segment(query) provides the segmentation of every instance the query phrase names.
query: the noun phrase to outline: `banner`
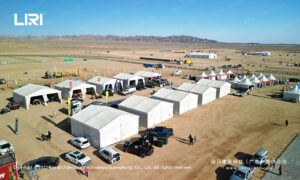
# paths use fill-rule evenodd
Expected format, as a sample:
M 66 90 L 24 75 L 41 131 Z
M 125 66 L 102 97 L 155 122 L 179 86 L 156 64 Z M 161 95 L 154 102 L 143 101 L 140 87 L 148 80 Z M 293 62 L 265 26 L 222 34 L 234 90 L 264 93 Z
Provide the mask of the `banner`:
M 72 81 L 70 81 L 69 84 L 69 89 L 71 92 L 72 88 Z
M 99 76 L 98 78 L 98 82 L 100 82 L 101 78 Z
M 6 81 L 6 87 L 8 87 L 8 81 Z
M 52 87 L 54 88 L 55 87 L 54 84 L 54 78 L 52 78 Z

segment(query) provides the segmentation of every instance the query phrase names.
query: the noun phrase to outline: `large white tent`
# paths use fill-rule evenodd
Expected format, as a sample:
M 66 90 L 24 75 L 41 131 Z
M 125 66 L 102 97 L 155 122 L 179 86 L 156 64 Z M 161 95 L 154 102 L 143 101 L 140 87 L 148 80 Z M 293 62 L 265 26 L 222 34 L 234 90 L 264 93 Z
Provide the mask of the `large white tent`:
M 202 72 L 200 75 L 196 75 L 196 81 L 197 81 L 203 78 L 208 78 L 209 76 L 204 73 L 206 72 Z
M 75 92 L 76 93 L 81 93 L 84 99 L 87 93 L 92 94 L 96 94 L 96 86 L 91 84 L 86 83 L 79 80 L 66 80 L 62 82 L 56 85 L 55 84 L 55 89 L 62 91 L 62 98 L 65 99 L 72 98 Z M 70 90 L 70 83 L 72 84 Z
M 107 90 L 111 90 L 109 91 L 114 92 L 116 83 L 117 80 L 112 78 L 109 78 L 97 76 L 87 81 L 87 83 L 92 84 L 96 86 L 97 93 L 102 94 L 103 94 L 103 91 Z
M 129 74 L 125 73 L 118 73 L 118 74 L 113 77 L 113 78 L 118 80 L 117 83 L 120 82 L 122 87 L 123 88 L 134 87 L 138 85 L 140 83 L 145 84 L 144 78 L 140 76 L 136 75 Z
M 197 84 L 202 85 L 213 87 L 217 89 L 217 98 L 220 98 L 229 94 L 230 94 L 231 84 L 224 81 L 219 81 L 204 79 L 202 79 L 198 81 Z
M 192 52 L 188 54 L 187 53 L 186 57 L 193 58 L 204 58 L 211 59 L 215 59 L 217 58 L 217 54 L 213 53 L 201 52 Z
M 152 77 L 153 79 L 160 78 L 161 76 L 161 74 L 153 72 L 145 71 L 139 71 L 134 74 L 135 75 L 140 76 L 144 78 L 145 82 L 149 82 L 151 79 Z
M 183 83 L 177 88 L 176 89 L 181 91 L 188 92 L 198 95 L 198 103 L 199 105 L 203 105 L 213 101 L 216 99 L 216 89 L 212 87 L 199 85 L 195 84 L 187 83 Z
M 168 102 L 174 103 L 173 110 L 173 112 L 177 114 L 181 114 L 190 110 L 197 108 L 198 104 L 198 96 L 192 93 L 185 92 L 181 91 L 163 88 L 162 88 L 156 92 L 152 97 L 153 98 Z
M 132 96 L 126 99 L 126 100 L 119 104 L 119 109 L 131 113 L 138 115 L 139 115 L 140 119 L 139 120 L 139 126 L 146 127 L 144 128 L 149 128 L 165 121 L 173 117 L 173 103 L 171 103 L 151 98 L 141 96 L 137 96 L 133 95 Z
M 47 103 L 49 100 L 49 99 L 51 96 L 58 100 L 61 104 L 61 91 L 51 88 L 44 86 L 32 84 L 28 84 L 24 86 L 13 91 L 13 100 L 20 104 L 22 106 L 27 109 L 29 109 L 30 102 L 34 99 L 37 98 L 43 99 L 45 105 L 47 105 Z
M 87 137 L 89 141 L 94 148 L 102 148 L 123 140 L 129 137 L 138 133 L 139 120 L 139 116 L 123 111 L 109 107 L 103 106 L 91 105 L 86 108 L 72 116 L 71 117 L 71 133 L 75 136 Z
M 289 100 L 295 102 L 299 102 L 300 100 L 300 90 L 298 85 L 294 85 L 296 86 L 290 87 L 286 90 L 288 91 L 284 91 L 283 95 L 283 99 L 285 100 Z

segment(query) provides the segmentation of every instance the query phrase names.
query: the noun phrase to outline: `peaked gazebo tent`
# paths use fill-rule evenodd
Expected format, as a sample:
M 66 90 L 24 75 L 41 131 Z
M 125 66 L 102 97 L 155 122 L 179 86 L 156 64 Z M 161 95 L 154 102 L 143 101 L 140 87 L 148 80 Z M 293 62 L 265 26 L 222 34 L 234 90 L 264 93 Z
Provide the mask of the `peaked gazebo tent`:
M 96 86 L 97 93 L 102 94 L 103 94 L 103 91 L 107 90 L 111 90 L 109 91 L 114 92 L 116 83 L 117 80 L 112 78 L 109 78 L 97 76 L 87 81 L 87 83 L 91 84 Z
M 145 82 L 143 77 L 136 75 L 129 74 L 125 73 L 120 73 L 116 75 L 113 78 L 118 80 L 117 83 L 120 82 L 122 88 L 135 87 L 139 84 L 141 84 L 145 85 Z
M 246 75 L 242 75 L 242 77 L 240 79 L 241 82 L 245 80 L 246 78 L 247 80 L 247 76 Z
M 288 91 L 284 91 L 283 95 L 283 99 L 286 100 L 292 101 L 295 102 L 299 102 L 300 100 L 300 91 L 299 87 L 300 89 L 299 85 L 294 85 L 296 86 L 290 87 L 286 90 Z
M 226 72 L 228 80 L 229 79 L 233 79 L 235 77 L 233 77 L 235 73 L 233 73 L 229 68 L 227 72 Z
M 196 81 L 197 81 L 203 78 L 208 78 L 209 76 L 204 73 L 206 72 L 202 72 L 201 74 L 196 76 Z
M 173 103 L 174 104 L 173 108 L 173 112 L 177 114 L 181 114 L 190 110 L 197 108 L 198 104 L 198 96 L 192 93 L 185 92 L 176 90 L 162 88 L 159 90 L 154 94 L 153 94 L 152 98 L 157 99 L 164 101 Z
M 268 78 L 267 77 L 268 81 L 269 79 L 270 85 L 274 85 L 278 79 L 273 76 L 273 74 L 270 74 Z
M 86 137 L 94 148 L 102 148 L 123 140 L 129 137 L 138 133 L 139 120 L 139 116 L 132 114 L 116 109 L 109 107 L 103 106 L 91 105 L 77 113 L 71 117 L 71 133 L 75 136 Z
M 154 79 L 161 78 L 161 74 L 153 72 L 145 71 L 139 71 L 134 74 L 135 75 L 143 77 L 145 82 L 147 83 L 151 81 L 151 77 L 152 78 Z
M 218 79 L 226 79 L 227 78 L 227 74 L 222 71 L 224 70 L 221 70 L 217 73 L 219 77 Z
M 231 88 L 235 88 L 239 86 L 237 85 L 242 81 L 239 80 L 237 76 L 233 79 L 229 80 L 230 85 L 231 83 Z
M 269 80 L 263 75 L 258 78 L 259 80 L 259 82 L 260 80 L 265 88 L 267 82 L 269 82 Z
M 238 84 L 239 87 L 244 88 L 250 89 L 250 88 L 254 86 L 252 82 L 247 78 L 246 78 Z
M 254 85 L 254 88 L 259 87 L 261 86 L 262 82 L 258 80 L 258 78 L 254 75 L 255 76 L 251 76 L 254 78 L 250 78 L 251 83 Z
M 198 81 L 197 84 L 207 86 L 213 87 L 217 89 L 217 96 L 215 97 L 220 98 L 224 96 L 225 96 L 230 93 L 231 85 L 232 84 L 222 81 L 217 81 L 205 79 L 202 79 Z
M 44 86 L 37 85 L 33 84 L 28 84 L 26 85 L 13 91 L 13 100 L 20 104 L 22 106 L 26 109 L 29 109 L 29 106 L 32 101 L 37 98 L 40 99 L 42 99 L 45 105 L 47 105 L 47 102 L 52 99 L 57 100 L 61 103 L 61 91 L 59 91 L 55 89 Z
M 68 98 L 72 98 L 73 96 L 77 94 L 81 94 L 83 97 L 84 99 L 86 94 L 90 94 L 95 95 L 96 93 L 96 86 L 91 84 L 86 83 L 79 80 L 67 80 L 55 85 L 55 89 L 62 91 L 62 98 L 67 100 Z M 71 83 L 71 87 L 70 89 L 70 85 Z
M 165 121 L 173 117 L 173 103 L 171 103 L 151 98 L 139 96 L 132 95 L 121 103 L 119 105 L 119 109 L 134 114 L 139 115 L 140 119 L 139 120 L 139 126 L 146 127 L 144 128 L 149 128 Z
M 216 79 L 218 75 L 214 73 L 213 69 L 208 75 L 209 77 L 209 79 L 216 80 Z
M 212 87 L 199 85 L 195 84 L 187 83 L 183 83 L 177 88 L 176 89 L 181 91 L 188 92 L 198 95 L 198 103 L 199 105 L 203 105 L 213 101 L 216 99 L 216 89 Z

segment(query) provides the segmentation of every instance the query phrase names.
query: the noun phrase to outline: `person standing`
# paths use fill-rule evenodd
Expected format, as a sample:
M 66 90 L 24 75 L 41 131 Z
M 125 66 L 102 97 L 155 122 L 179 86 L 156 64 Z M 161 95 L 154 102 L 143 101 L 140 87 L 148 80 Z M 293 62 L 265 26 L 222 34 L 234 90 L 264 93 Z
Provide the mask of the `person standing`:
M 85 174 L 88 178 L 88 173 L 89 169 L 88 171 L 88 166 L 85 166 L 84 171 Z
M 271 161 L 271 167 L 275 168 L 275 163 L 276 163 L 275 159 L 272 158 Z
M 278 170 L 279 170 L 279 174 L 281 177 L 283 169 L 281 165 L 280 166 Z
M 53 118 L 56 118 L 56 112 L 54 110 L 53 114 Z
M 286 120 L 285 122 L 286 128 L 288 125 L 288 120 Z
M 192 145 L 193 143 L 193 138 L 191 134 L 189 136 L 189 144 Z
M 51 141 L 51 133 L 52 132 L 48 131 L 48 140 Z
M 194 136 L 194 145 L 196 142 L 197 138 L 198 137 Z

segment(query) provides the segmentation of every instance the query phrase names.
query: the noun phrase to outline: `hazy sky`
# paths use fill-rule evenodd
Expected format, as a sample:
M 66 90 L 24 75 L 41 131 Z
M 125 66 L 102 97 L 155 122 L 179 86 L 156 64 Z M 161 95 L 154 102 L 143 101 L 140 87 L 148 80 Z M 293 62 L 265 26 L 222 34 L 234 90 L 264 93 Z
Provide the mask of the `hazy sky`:
M 107 1 L 98 0 L 0 0 L 0 35 L 70 35 L 93 34 L 106 35 L 110 34 L 115 35 L 157 35 L 161 36 L 178 35 L 190 35 L 225 42 L 248 42 L 271 43 L 295 43 L 300 44 L 300 0 L 105 0 Z M 43 13 L 44 26 L 14 26 L 14 13 L 18 14 L 18 22 L 24 22 L 24 13 Z

